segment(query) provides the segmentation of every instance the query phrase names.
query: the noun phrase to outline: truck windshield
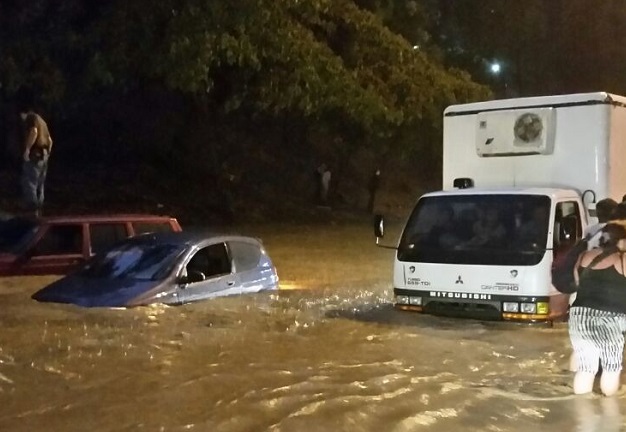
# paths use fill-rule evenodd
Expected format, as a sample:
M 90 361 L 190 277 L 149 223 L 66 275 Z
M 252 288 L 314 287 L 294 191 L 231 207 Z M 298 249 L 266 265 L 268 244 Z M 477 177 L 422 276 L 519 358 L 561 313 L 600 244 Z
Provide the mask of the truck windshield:
M 539 195 L 504 194 L 478 194 L 476 195 L 458 195 L 436 196 L 422 198 L 415 207 L 404 230 L 398 250 L 398 259 L 402 261 L 434 263 L 494 265 L 534 265 L 540 262 L 546 250 L 549 227 L 550 197 Z

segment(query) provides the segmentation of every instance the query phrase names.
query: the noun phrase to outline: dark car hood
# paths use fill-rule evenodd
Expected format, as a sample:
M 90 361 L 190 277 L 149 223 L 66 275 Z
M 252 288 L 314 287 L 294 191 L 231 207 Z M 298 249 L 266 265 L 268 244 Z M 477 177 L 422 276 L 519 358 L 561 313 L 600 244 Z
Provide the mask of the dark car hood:
M 135 298 L 159 286 L 163 281 L 140 281 L 132 279 L 114 279 L 88 278 L 76 275 L 69 275 L 49 285 L 32 295 L 33 299 L 43 302 L 69 303 L 85 307 L 125 307 Z

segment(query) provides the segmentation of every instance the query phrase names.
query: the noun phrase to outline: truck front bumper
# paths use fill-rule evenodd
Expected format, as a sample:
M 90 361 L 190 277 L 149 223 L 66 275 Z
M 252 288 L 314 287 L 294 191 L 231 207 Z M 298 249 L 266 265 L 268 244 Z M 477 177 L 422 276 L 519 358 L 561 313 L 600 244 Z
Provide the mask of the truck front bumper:
M 552 299 L 548 296 L 511 296 L 487 294 L 479 294 L 455 292 L 412 290 L 394 288 L 394 304 L 397 309 L 445 316 L 486 320 L 500 320 L 520 322 L 551 322 L 563 315 L 551 310 L 550 305 Z

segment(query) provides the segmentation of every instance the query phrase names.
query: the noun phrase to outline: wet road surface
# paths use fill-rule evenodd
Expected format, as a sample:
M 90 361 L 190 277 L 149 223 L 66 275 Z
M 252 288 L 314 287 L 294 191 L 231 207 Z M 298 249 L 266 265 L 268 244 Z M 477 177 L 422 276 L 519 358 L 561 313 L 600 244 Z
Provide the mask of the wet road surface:
M 626 391 L 611 399 L 599 396 L 573 397 L 570 372 L 566 370 L 569 348 L 566 324 L 558 324 L 552 329 L 426 316 L 392 310 L 391 274 L 392 251 L 374 247 L 370 226 L 357 223 L 351 225 L 259 227 L 246 230 L 262 237 L 277 267 L 285 290 L 277 293 L 219 299 L 177 307 L 156 306 L 132 309 L 83 309 L 69 305 L 37 304 L 28 296 L 56 277 L 0 278 L 0 431 L 287 431 L 595 431 L 609 432 L 625 430 Z

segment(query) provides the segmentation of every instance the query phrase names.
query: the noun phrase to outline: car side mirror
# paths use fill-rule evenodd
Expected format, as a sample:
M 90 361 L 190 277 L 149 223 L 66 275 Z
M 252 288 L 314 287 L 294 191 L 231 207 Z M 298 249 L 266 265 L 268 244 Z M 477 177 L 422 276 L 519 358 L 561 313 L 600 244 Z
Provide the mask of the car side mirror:
M 199 282 L 206 280 L 206 277 L 204 273 L 199 271 L 193 270 L 189 271 L 188 270 L 187 276 L 182 277 L 180 281 L 181 283 L 186 284 L 194 283 Z
M 377 238 L 381 238 L 384 237 L 384 218 L 382 215 L 378 214 L 374 216 L 374 233 Z

